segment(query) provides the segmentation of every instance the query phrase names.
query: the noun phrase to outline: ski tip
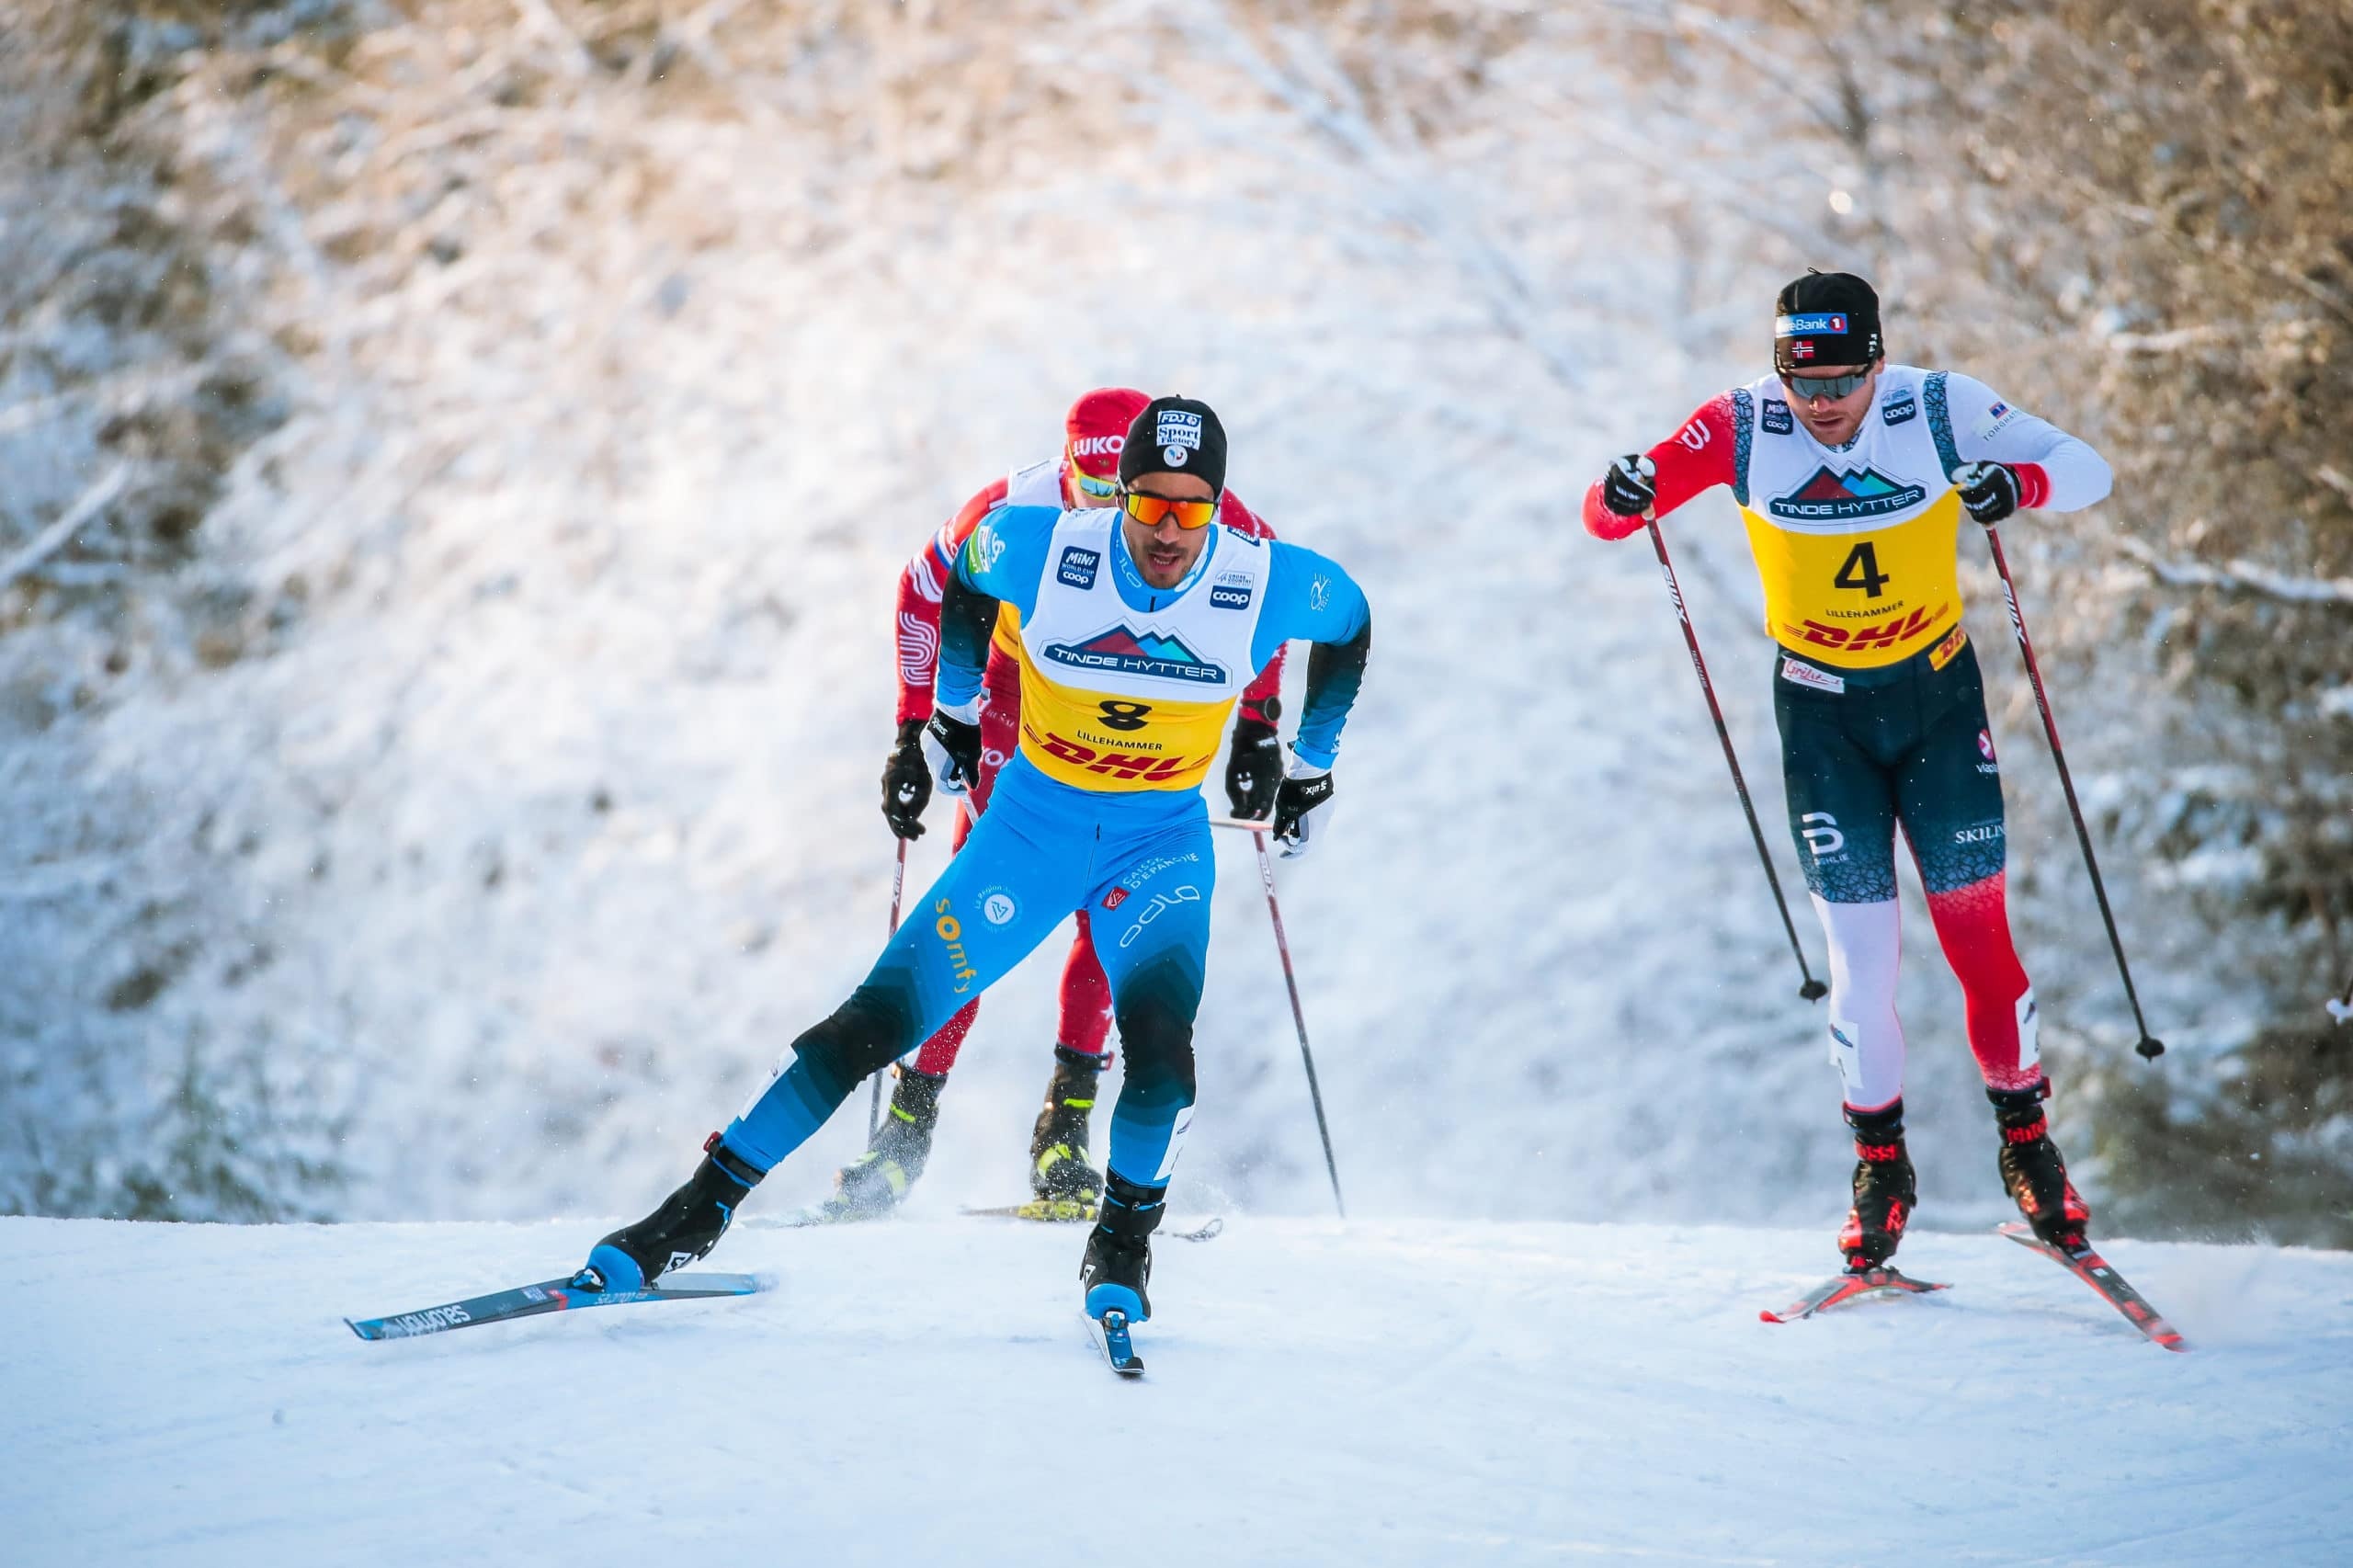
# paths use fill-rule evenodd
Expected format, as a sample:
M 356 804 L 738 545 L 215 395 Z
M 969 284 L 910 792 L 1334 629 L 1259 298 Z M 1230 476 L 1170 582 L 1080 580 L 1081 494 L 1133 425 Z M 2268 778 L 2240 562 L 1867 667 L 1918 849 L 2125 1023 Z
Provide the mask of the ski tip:
M 346 1316 L 343 1320 L 356 1335 L 365 1341 L 371 1341 L 380 1336 L 369 1331 L 373 1324 L 365 1325 Z

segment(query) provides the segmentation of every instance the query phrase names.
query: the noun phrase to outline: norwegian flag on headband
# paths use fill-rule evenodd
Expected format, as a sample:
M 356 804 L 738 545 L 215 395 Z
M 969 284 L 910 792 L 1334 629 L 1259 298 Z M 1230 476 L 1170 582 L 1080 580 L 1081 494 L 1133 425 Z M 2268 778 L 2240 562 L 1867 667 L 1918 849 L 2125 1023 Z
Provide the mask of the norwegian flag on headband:
M 1814 354 L 1814 346 L 1811 340 L 1793 340 L 1790 347 L 1790 357 L 1793 359 L 1811 359 Z

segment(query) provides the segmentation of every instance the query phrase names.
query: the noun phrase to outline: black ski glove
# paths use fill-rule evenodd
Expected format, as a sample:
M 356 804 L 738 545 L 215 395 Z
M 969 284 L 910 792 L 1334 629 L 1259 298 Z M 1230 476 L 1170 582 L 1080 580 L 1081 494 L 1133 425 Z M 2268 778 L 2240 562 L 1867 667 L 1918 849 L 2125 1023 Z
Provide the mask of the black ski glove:
M 1265 821 L 1273 805 L 1282 765 L 1277 725 L 1272 721 L 1278 710 L 1273 700 L 1266 704 L 1267 717 L 1261 720 L 1245 712 L 1239 713 L 1233 730 L 1224 782 L 1233 817 L 1253 822 Z
M 1295 755 L 1276 796 L 1271 831 L 1284 858 L 1299 858 L 1308 851 L 1316 829 L 1329 825 L 1329 804 L 1336 789 L 1330 771 L 1300 762 Z
M 2020 488 L 2017 474 L 2008 465 L 1989 461 L 1965 462 L 1951 474 L 1952 483 L 1959 488 L 1961 501 L 1974 520 L 1989 528 L 2012 516 L 2019 506 Z
M 1655 505 L 1655 465 L 1648 456 L 1631 452 L 1614 460 L 1605 478 L 1602 496 L 1605 507 L 1620 517 L 1639 517 Z
M 977 780 L 981 766 L 982 747 L 980 726 L 936 709 L 923 733 L 923 747 L 941 791 L 953 795 L 965 796 Z
M 910 720 L 899 723 L 895 743 L 888 755 L 881 779 L 883 813 L 893 834 L 902 839 L 915 840 L 926 831 L 920 819 L 932 792 L 932 777 L 921 741 L 925 721 Z

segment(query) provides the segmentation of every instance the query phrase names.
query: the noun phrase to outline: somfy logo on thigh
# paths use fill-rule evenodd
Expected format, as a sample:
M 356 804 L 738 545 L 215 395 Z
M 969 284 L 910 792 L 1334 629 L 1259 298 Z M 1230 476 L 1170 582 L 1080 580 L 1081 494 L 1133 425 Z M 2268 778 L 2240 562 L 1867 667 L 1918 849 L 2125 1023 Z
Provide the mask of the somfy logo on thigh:
M 1182 884 L 1173 889 L 1154 893 L 1150 902 L 1120 937 L 1120 947 L 1124 949 L 1132 944 L 1145 927 L 1172 909 L 1183 904 L 1199 902 L 1201 895 L 1199 888 L 1191 884 Z

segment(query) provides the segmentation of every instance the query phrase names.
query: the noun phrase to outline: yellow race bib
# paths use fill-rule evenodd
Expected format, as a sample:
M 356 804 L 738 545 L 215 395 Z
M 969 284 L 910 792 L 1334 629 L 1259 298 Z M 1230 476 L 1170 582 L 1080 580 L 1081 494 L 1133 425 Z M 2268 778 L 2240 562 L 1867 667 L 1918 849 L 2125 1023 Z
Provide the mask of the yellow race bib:
M 1024 653 L 1021 662 L 1022 750 L 1041 771 L 1062 782 L 1096 790 L 1173 790 L 1198 786 L 1214 759 L 1234 698 L 1205 701 L 1130 699 L 1063 685 L 1044 676 Z
M 1868 669 L 1900 662 L 1936 642 L 1954 626 L 1962 608 L 1957 576 L 1958 494 L 1948 490 L 1938 500 L 1910 516 L 1836 532 L 1793 528 L 1747 506 L 1741 508 L 1766 597 L 1768 631 L 1778 642 L 1821 664 Z

